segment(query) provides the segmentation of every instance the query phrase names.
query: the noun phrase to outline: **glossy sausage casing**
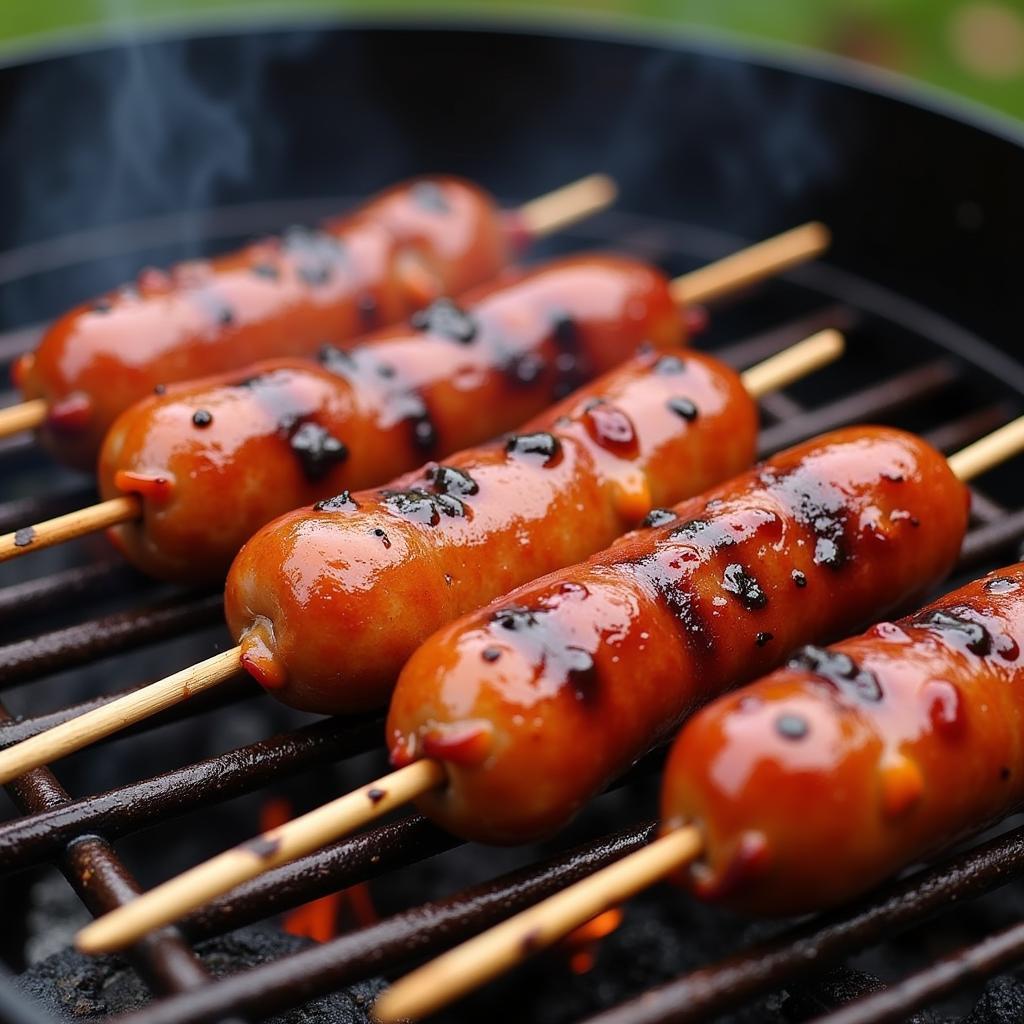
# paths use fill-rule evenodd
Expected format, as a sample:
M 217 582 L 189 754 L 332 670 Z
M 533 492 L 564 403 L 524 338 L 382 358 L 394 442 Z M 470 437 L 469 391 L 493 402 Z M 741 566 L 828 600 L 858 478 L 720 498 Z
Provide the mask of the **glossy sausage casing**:
M 1024 799 L 1024 567 L 1019 564 L 964 587 L 896 623 L 880 623 L 861 636 L 829 647 L 803 649 L 786 667 L 705 709 L 684 729 L 671 754 L 664 781 L 663 810 L 667 827 L 693 821 L 705 836 L 706 856 L 690 873 L 697 892 L 759 913 L 793 913 L 815 910 L 846 900 L 921 858 L 1017 809 Z
M 448 785 L 421 798 L 422 811 L 462 837 L 491 842 L 521 842 L 552 832 L 704 701 L 775 666 L 800 643 L 831 637 L 921 593 L 947 573 L 958 552 L 966 523 L 968 495 L 939 453 L 914 436 L 884 428 L 855 428 L 830 434 L 782 453 L 749 473 L 675 508 L 664 524 L 625 538 L 606 552 L 533 582 L 433 635 L 413 656 L 399 677 L 387 725 L 392 758 L 399 765 L 421 756 L 439 757 L 450 774 Z
M 322 343 L 342 344 L 380 325 L 398 321 L 442 294 L 457 293 L 493 277 L 505 263 L 509 239 L 502 213 L 485 193 L 468 182 L 446 177 L 419 180 L 392 188 L 347 217 L 328 222 L 318 231 L 298 228 L 212 260 L 181 264 L 169 271 L 146 270 L 134 284 L 71 310 L 51 325 L 36 351 L 23 357 L 15 367 L 15 380 L 26 398 L 45 398 L 50 410 L 42 434 L 49 447 L 63 460 L 90 470 L 105 433 L 118 414 L 161 384 L 204 376 L 274 356 L 313 354 Z
M 512 273 L 466 294 L 458 304 L 442 299 L 414 317 L 415 326 L 385 329 L 347 353 L 328 348 L 319 367 L 301 361 L 269 363 L 195 385 L 181 385 L 131 408 L 114 423 L 100 458 L 100 489 L 105 499 L 127 491 L 143 497 L 143 520 L 118 527 L 113 534 L 131 562 L 152 575 L 181 581 L 220 580 L 240 546 L 261 526 L 284 512 L 334 494 L 378 484 L 423 462 L 489 439 L 528 420 L 580 383 L 625 361 L 645 342 L 659 349 L 679 348 L 686 335 L 664 274 L 627 257 L 590 255 L 560 260 L 526 273 Z
M 245 667 L 286 702 L 312 711 L 339 712 L 384 705 L 404 660 L 436 628 L 529 578 L 587 556 L 642 520 L 652 507 L 697 492 L 751 464 L 756 441 L 757 409 L 734 372 L 704 355 L 673 356 L 649 352 L 571 397 L 501 443 L 457 455 L 409 475 L 380 490 L 350 494 L 283 517 L 260 532 L 244 547 L 230 572 L 225 603 L 229 625 L 242 644 Z

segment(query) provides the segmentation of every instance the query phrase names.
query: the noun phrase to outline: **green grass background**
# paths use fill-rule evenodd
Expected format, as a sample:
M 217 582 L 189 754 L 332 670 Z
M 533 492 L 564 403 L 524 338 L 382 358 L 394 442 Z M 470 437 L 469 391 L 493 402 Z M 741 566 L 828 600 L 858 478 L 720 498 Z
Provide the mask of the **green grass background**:
M 54 33 L 97 36 L 167 21 L 230 17 L 258 18 L 290 12 L 417 13 L 467 11 L 477 16 L 528 11 L 531 17 L 547 15 L 578 18 L 581 22 L 618 17 L 683 26 L 696 26 L 760 39 L 783 42 L 846 55 L 898 71 L 1024 119 L 1024 67 L 1001 77 L 972 72 L 959 57 L 954 43 L 956 19 L 967 8 L 981 4 L 990 8 L 996 0 L 558 0 L 529 4 L 508 0 L 454 0 L 443 5 L 421 0 L 180 0 L 0 0 L 0 47 L 24 53 L 45 45 Z M 998 0 L 998 6 L 1018 16 L 1024 32 L 1024 0 Z

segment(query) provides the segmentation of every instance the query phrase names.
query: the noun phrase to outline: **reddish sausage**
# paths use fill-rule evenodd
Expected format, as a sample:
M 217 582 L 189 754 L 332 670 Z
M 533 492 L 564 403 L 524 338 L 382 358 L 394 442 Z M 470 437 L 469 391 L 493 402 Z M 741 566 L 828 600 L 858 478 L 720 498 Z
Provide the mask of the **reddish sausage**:
M 939 453 L 916 437 L 891 429 L 854 427 L 790 449 L 732 482 L 678 506 L 655 528 L 639 532 L 586 561 L 529 584 L 438 632 L 416 651 L 399 678 L 386 727 L 393 760 L 399 766 L 424 755 L 443 761 L 449 784 L 420 798 L 420 809 L 461 837 L 512 844 L 552 832 L 642 754 L 674 731 L 683 717 L 705 700 L 774 666 L 798 644 L 833 636 L 921 593 L 945 575 L 957 555 L 966 525 L 968 494 Z
M 915 861 L 1021 807 L 1024 796 L 1024 567 L 1019 564 L 973 583 L 894 623 L 881 623 L 860 636 L 825 649 L 809 647 L 798 652 L 788 666 L 703 710 L 683 731 L 666 766 L 662 809 L 667 827 L 693 822 L 703 833 L 707 853 L 689 874 L 698 892 L 759 913 L 800 913 L 844 901 Z
M 506 262 L 510 238 L 507 224 L 491 198 L 469 182 L 446 177 L 419 180 L 394 187 L 347 217 L 327 222 L 319 231 L 298 228 L 212 260 L 181 264 L 169 271 L 147 270 L 131 285 L 71 310 L 52 324 L 35 352 L 23 356 L 15 366 L 15 380 L 26 399 L 44 398 L 50 406 L 42 437 L 57 456 L 82 468 L 92 468 L 102 438 L 117 415 L 160 384 L 208 375 L 274 356 L 313 354 L 321 343 L 343 344 L 377 326 L 397 321 L 442 294 L 457 293 L 493 277 Z
M 485 441 L 528 420 L 578 384 L 628 359 L 643 342 L 665 350 L 682 344 L 685 330 L 664 276 L 654 268 L 624 257 L 591 255 L 564 259 L 525 274 L 509 275 L 466 295 L 458 305 L 444 298 L 414 316 L 414 327 L 386 329 L 352 351 L 325 350 L 320 367 L 300 361 L 267 363 L 212 381 L 176 387 L 131 408 L 116 421 L 102 449 L 99 486 L 105 499 L 129 491 L 143 497 L 144 517 L 113 531 L 130 561 L 152 575 L 183 581 L 221 578 L 243 542 L 276 515 L 331 495 L 377 484 L 432 458 Z
M 226 596 L 227 621 L 241 645 L 243 663 L 256 678 L 289 704 L 322 712 L 343 712 L 384 705 L 405 658 L 435 629 L 527 579 L 587 556 L 642 520 L 653 507 L 702 490 L 750 465 L 756 445 L 757 409 L 735 373 L 705 355 L 660 355 L 652 351 L 604 377 L 498 444 L 460 454 L 412 473 L 383 489 L 344 495 L 280 518 L 247 542 L 230 571 Z

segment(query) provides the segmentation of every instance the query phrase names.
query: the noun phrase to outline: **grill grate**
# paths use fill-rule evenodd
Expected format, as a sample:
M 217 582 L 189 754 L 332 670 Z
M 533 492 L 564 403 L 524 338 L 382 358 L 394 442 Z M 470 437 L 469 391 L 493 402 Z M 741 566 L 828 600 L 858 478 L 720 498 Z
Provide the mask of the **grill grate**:
M 422 863 L 464 845 L 417 815 L 376 828 L 270 872 L 134 948 L 131 962 L 162 1000 L 123 1019 L 135 1023 L 218 1021 L 240 1013 L 254 1020 L 441 950 L 637 848 L 653 836 L 652 822 L 625 829 L 523 867 L 444 899 L 429 901 L 326 943 L 225 979 L 211 980 L 187 943 L 263 920 L 320 896 Z M 846 422 L 890 420 L 924 432 L 943 450 L 954 449 L 1009 418 L 1021 403 L 988 347 L 925 309 L 827 267 L 808 267 L 721 312 L 706 344 L 737 365 L 748 365 L 828 324 L 851 332 L 851 355 L 843 367 L 764 402 L 763 454 Z M 0 872 L 10 873 L 55 860 L 92 913 L 102 912 L 131 898 L 138 886 L 110 844 L 288 778 L 379 750 L 380 718 L 317 721 L 94 795 L 74 798 L 45 768 L 6 788 L 23 816 L 0 825 Z M 7 746 L 112 698 L 110 681 L 49 711 L 35 711 L 36 697 L 50 688 L 57 672 L 72 680 L 101 658 L 117 678 L 138 679 L 139 657 L 163 659 L 152 645 L 195 640 L 197 632 L 220 621 L 220 595 L 168 592 L 108 560 L 89 560 L 97 545 L 88 541 L 38 557 L 55 571 L 0 590 L 0 678 L 33 706 L 32 716 L 14 717 L 0 705 L 0 745 Z M 1017 830 L 904 880 L 855 907 L 802 925 L 593 1017 L 589 1024 L 705 1019 L 794 982 L 957 901 L 979 896 L 1019 873 L 1024 864 L 1024 830 Z M 1012 931 L 957 959 L 932 965 L 915 977 L 827 1019 L 844 1022 L 902 1018 L 923 1001 L 1024 954 L 1019 932 Z M 1024 510 L 1012 512 L 1016 487 L 1006 474 L 993 474 L 990 490 L 975 493 L 975 527 L 965 545 L 959 571 L 971 572 L 1002 557 L 1024 538 Z M 687 229 L 618 215 L 603 216 L 583 242 L 618 240 L 627 249 L 653 237 L 665 240 L 656 254 L 668 266 L 700 263 L 731 244 Z M 102 757 L 173 721 L 208 730 L 212 710 L 259 696 L 251 685 L 239 682 L 141 724 L 89 757 Z M 78 505 L 90 492 L 77 481 L 60 478 L 51 491 L 0 504 L 0 523 L 20 524 L 62 503 Z M 0 453 L 6 478 L 39 482 L 43 463 L 29 446 L 11 446 Z M 86 622 L 39 623 L 102 600 L 116 605 Z M 53 627 L 22 636 L 24 623 Z M 17 346 L 0 337 L 0 353 L 13 354 Z M 649 778 L 657 756 L 636 773 Z M 723 337 L 750 339 L 722 348 Z

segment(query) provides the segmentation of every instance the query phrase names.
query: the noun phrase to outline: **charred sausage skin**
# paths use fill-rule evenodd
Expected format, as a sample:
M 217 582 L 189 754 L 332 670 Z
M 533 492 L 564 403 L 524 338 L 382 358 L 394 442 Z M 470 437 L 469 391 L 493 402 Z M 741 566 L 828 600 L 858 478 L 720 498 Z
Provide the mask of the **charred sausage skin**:
M 243 648 L 242 662 L 255 677 L 291 705 L 321 712 L 353 711 L 385 704 L 400 668 L 419 643 L 440 626 L 530 578 L 587 556 L 642 520 L 652 509 L 733 475 L 752 462 L 757 433 L 757 408 L 735 373 L 706 356 L 691 353 L 683 357 L 649 352 L 576 394 L 498 444 L 461 453 L 401 478 L 385 489 L 343 495 L 276 520 L 247 543 L 230 571 L 226 596 L 227 621 Z
M 115 422 L 102 449 L 99 487 L 104 498 L 131 491 L 143 497 L 143 519 L 116 527 L 113 535 L 131 562 L 151 575 L 185 582 L 221 578 L 244 541 L 277 515 L 328 496 L 377 484 L 433 458 L 485 441 L 528 420 L 579 384 L 625 361 L 644 343 L 661 350 L 678 348 L 685 339 L 683 323 L 662 273 L 627 257 L 592 255 L 562 259 L 527 273 L 510 273 L 465 295 L 458 304 L 444 298 L 413 316 L 413 327 L 387 328 L 353 350 L 324 349 L 319 367 L 304 361 L 275 361 L 194 385 L 181 385 L 132 407 Z
M 424 178 L 392 188 L 347 217 L 326 222 L 319 231 L 297 228 L 214 259 L 180 264 L 169 271 L 144 270 L 135 283 L 68 311 L 49 328 L 36 351 L 23 356 L 15 366 L 14 379 L 26 399 L 45 398 L 50 411 L 41 436 L 56 456 L 81 468 L 92 468 L 104 435 L 118 414 L 162 384 L 205 376 L 271 357 L 313 354 L 321 343 L 342 344 L 379 326 L 400 320 L 442 294 L 457 293 L 490 279 L 504 266 L 514 230 L 484 191 L 458 178 Z
M 693 821 L 705 836 L 706 854 L 687 879 L 704 897 L 725 900 L 751 912 L 778 914 L 815 910 L 846 900 L 913 862 L 1015 810 L 1024 802 L 1024 565 L 1019 564 L 983 578 L 894 623 L 880 623 L 862 635 L 825 649 L 805 648 L 786 667 L 704 709 L 684 730 L 671 753 L 662 790 L 666 828 Z
M 783 453 L 742 476 L 657 518 L 661 525 L 637 532 L 589 560 L 538 580 L 439 631 L 417 650 L 399 677 L 386 728 L 393 762 L 400 765 L 422 756 L 441 759 L 449 774 L 448 786 L 421 797 L 420 809 L 461 837 L 497 843 L 520 843 L 552 832 L 642 754 L 664 738 L 700 703 L 777 665 L 796 645 L 837 635 L 921 593 L 947 573 L 957 554 L 966 524 L 968 495 L 940 454 L 916 437 L 880 427 L 838 431 Z

